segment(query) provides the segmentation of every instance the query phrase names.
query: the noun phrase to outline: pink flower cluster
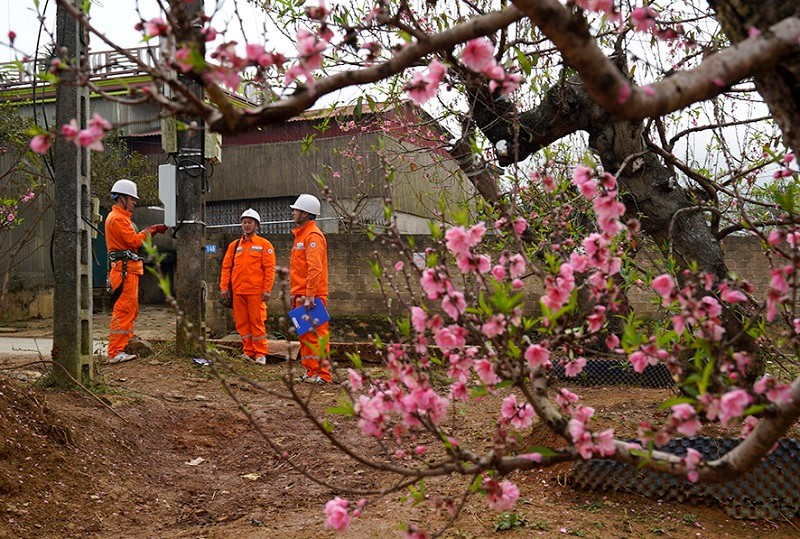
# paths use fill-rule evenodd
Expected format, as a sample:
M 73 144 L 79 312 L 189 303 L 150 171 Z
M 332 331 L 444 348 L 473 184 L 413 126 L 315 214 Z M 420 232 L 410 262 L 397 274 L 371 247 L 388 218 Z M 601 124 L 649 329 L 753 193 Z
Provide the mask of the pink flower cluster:
M 687 477 L 688 480 L 693 483 L 697 483 L 699 479 L 699 474 L 697 471 L 697 466 L 702 460 L 702 455 L 696 450 L 692 448 L 687 448 L 687 455 L 681 460 L 688 470 Z
M 519 489 L 514 484 L 507 480 L 500 482 L 489 476 L 485 476 L 481 487 L 486 491 L 488 504 L 494 510 L 499 512 L 511 510 L 519 497 Z
M 654 337 L 651 337 L 649 341 L 641 346 L 630 354 L 628 358 L 635 372 L 642 373 L 649 366 L 653 366 L 668 360 L 670 356 L 668 352 L 658 347 Z
M 602 13 L 608 16 L 610 20 L 617 21 L 620 19 L 620 15 L 616 8 L 616 4 L 614 0 L 576 0 L 575 4 L 585 10 L 589 11 Z
M 359 395 L 355 402 L 354 409 L 360 427 L 365 435 L 380 438 L 390 429 L 393 435 L 399 439 L 403 434 L 421 428 L 423 418 L 428 425 L 438 425 L 444 417 L 449 406 L 449 400 L 441 396 L 431 387 L 425 374 L 420 372 L 409 362 L 401 345 L 393 344 L 388 349 L 388 364 L 390 376 L 386 381 L 374 380 L 366 394 Z M 352 388 L 360 387 L 363 380 L 350 374 Z M 393 413 L 400 417 L 400 422 L 391 429 L 392 423 L 391 417 Z
M 404 89 L 407 91 L 411 100 L 418 104 L 422 104 L 428 101 L 438 93 L 440 85 L 447 71 L 447 67 L 439 61 L 434 60 L 427 66 L 427 72 L 417 71 L 413 74 L 412 79 L 406 84 Z
M 592 202 L 594 210 L 601 233 L 593 233 L 582 240 L 580 247 L 571 252 L 569 261 L 561 264 L 558 275 L 550 275 L 545 278 L 545 293 L 541 298 L 542 304 L 552 311 L 557 311 L 568 304 L 576 285 L 576 274 L 589 272 L 586 282 L 593 297 L 598 303 L 593 313 L 587 320 L 588 332 L 593 333 L 599 331 L 607 318 L 607 311 L 614 312 L 620 307 L 617 300 L 620 290 L 611 277 L 619 273 L 622 266 L 622 258 L 611 250 L 612 237 L 624 228 L 620 220 L 625 212 L 625 205 L 616 200 L 617 194 L 616 178 L 608 173 L 597 174 L 589 167 L 578 165 L 574 171 L 572 181 L 584 197 Z M 571 372 L 581 373 L 583 361 L 579 358 L 568 366 Z M 553 249 L 560 249 L 562 245 L 555 245 Z M 564 246 L 573 245 L 565 241 Z M 602 301 L 605 305 L 598 305 Z
M 96 151 L 104 151 L 102 139 L 107 131 L 111 130 L 112 124 L 100 116 L 99 114 L 95 113 L 90 121 L 87 128 L 80 130 L 77 125 L 77 120 L 73 119 L 69 124 L 62 125 L 59 131 L 61 136 L 77 145 Z M 53 141 L 53 137 L 49 134 L 40 134 L 33 137 L 29 145 L 33 151 L 40 154 L 48 151 Z
M 315 81 L 312 72 L 322 66 L 323 60 L 322 54 L 327 48 L 330 37 L 325 34 L 314 33 L 305 29 L 300 29 L 297 33 L 297 43 L 298 57 L 297 62 L 286 71 L 283 84 L 288 85 L 293 81 L 302 76 L 308 86 L 313 86 Z
M 594 178 L 594 171 L 590 168 L 579 164 L 575 169 L 573 177 L 573 182 L 585 197 L 593 203 L 593 207 L 601 231 L 609 236 L 613 236 L 624 228 L 619 219 L 625 214 L 625 206 L 617 200 L 617 193 L 616 178 L 608 172 L 601 173 L 598 178 Z
M 780 383 L 774 378 L 766 374 L 754 384 L 753 388 L 756 393 L 760 395 L 764 395 L 769 402 L 780 406 L 788 404 L 792 402 L 791 389 L 789 385 Z
M 790 264 L 782 267 L 772 268 L 770 284 L 767 294 L 766 307 L 766 321 L 773 321 L 777 315 L 779 306 L 789 300 L 790 296 L 789 291 L 790 287 L 787 278 L 794 274 L 794 266 Z
M 700 428 L 700 424 L 697 412 L 693 406 L 687 403 L 682 403 L 671 406 L 672 413 L 670 416 L 670 428 L 675 430 L 685 436 L 695 436 Z
M 773 173 L 773 178 L 778 179 L 791 177 L 795 172 L 789 166 L 795 159 L 794 154 L 788 153 L 781 159 L 780 163 L 781 167 Z
M 507 95 L 512 93 L 520 86 L 521 78 L 517 73 L 509 73 L 494 59 L 494 45 L 486 38 L 476 38 L 467 42 L 461 54 L 461 59 L 468 68 L 476 72 L 484 74 L 490 79 L 489 87 L 490 93 L 499 90 L 501 95 Z
M 499 422 L 502 425 L 508 425 L 517 430 L 521 430 L 526 429 L 531 426 L 535 412 L 530 403 L 525 403 L 521 405 L 517 403 L 515 394 L 511 394 L 503 400 L 501 408 L 501 414 Z
M 549 352 L 545 347 L 539 344 L 532 344 L 524 351 L 524 357 L 527 363 L 532 378 L 539 369 L 546 371 L 552 369 L 552 362 L 550 361 Z
M 602 456 L 610 456 L 615 454 L 616 450 L 614 443 L 614 429 L 608 429 L 599 433 L 592 433 L 587 426 L 595 412 L 594 408 L 580 405 L 578 396 L 562 387 L 556 397 L 556 401 L 564 413 L 571 417 L 568 423 L 568 429 L 572 442 L 582 459 L 589 459 L 594 454 Z
M 635 8 L 631 13 L 631 18 L 635 31 L 640 32 L 648 32 L 656 27 L 656 21 L 658 17 L 658 13 L 648 5 L 643 7 Z
M 557 276 L 548 275 L 545 280 L 545 293 L 540 300 L 545 306 L 552 311 L 556 311 L 568 303 L 575 287 L 574 267 L 569 263 L 562 263 L 559 272 Z
M 504 251 L 499 260 L 499 263 L 492 268 L 492 274 L 499 283 L 507 278 L 511 278 L 511 284 L 514 289 L 520 289 L 525 285 L 520 278 L 526 273 L 527 265 L 525 258 L 519 253 L 511 255 Z
M 171 32 L 171 28 L 165 20 L 161 18 L 153 18 L 147 21 L 139 21 L 134 27 L 134 29 L 144 33 L 146 39 L 159 36 L 166 36 Z
M 688 328 L 693 328 L 693 335 L 699 338 L 717 342 L 721 341 L 725 331 L 721 320 L 722 306 L 716 298 L 710 295 L 704 295 L 698 299 L 698 287 L 691 282 L 686 284 L 682 289 L 678 289 L 672 277 L 667 274 L 663 274 L 652 280 L 652 287 L 661 296 L 663 305 L 669 305 L 676 301 L 679 308 L 679 313 L 672 317 L 673 328 L 679 335 Z M 731 289 L 729 284 L 723 283 L 719 296 L 728 302 L 735 303 L 746 300 L 746 296 L 738 290 Z M 714 276 L 703 272 L 699 277 L 705 282 L 703 287 L 707 292 L 714 287 Z M 742 286 L 748 291 L 753 290 L 745 282 Z
M 485 225 L 481 222 L 474 225 L 468 229 L 460 226 L 452 227 L 445 232 L 446 248 L 455 255 L 457 266 L 462 273 L 487 273 L 491 268 L 491 261 L 488 256 L 475 254 L 473 250 L 481 241 L 486 231 Z
M 753 402 L 753 398 L 746 390 L 737 388 L 725 393 L 719 398 L 709 393 L 705 393 L 699 397 L 700 403 L 705 407 L 706 415 L 711 420 L 718 419 L 723 427 L 727 428 L 730 422 L 743 416 L 746 409 Z
M 345 531 L 348 527 L 351 521 L 351 517 L 356 518 L 360 516 L 363 508 L 367 503 L 365 499 L 362 499 L 357 502 L 356 507 L 350 514 L 348 511 L 349 501 L 337 496 L 327 502 L 324 509 L 326 519 L 324 524 L 325 528 L 330 528 L 340 532 Z

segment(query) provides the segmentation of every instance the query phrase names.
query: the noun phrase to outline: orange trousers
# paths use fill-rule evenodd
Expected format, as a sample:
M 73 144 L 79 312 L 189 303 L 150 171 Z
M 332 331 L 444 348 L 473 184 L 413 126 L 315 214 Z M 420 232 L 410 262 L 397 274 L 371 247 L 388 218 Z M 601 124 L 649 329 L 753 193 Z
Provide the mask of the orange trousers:
M 330 365 L 329 361 L 330 355 L 329 328 L 329 322 L 325 322 L 303 335 L 299 336 L 301 364 L 306 368 L 306 373 L 308 377 L 318 376 L 327 382 L 331 381 Z M 323 304 L 327 305 L 326 301 L 323 300 Z M 318 302 L 322 298 L 317 298 Z
M 110 325 L 110 330 L 107 357 L 112 358 L 122 352 L 134 334 L 134 326 L 139 310 L 138 301 L 139 275 L 128 273 L 125 279 L 124 286 L 121 294 L 114 305 Z M 122 272 L 113 270 L 109 274 L 111 289 L 115 290 L 122 282 Z
M 243 353 L 253 358 L 267 355 L 268 351 L 265 322 L 267 315 L 265 304 L 262 300 L 261 294 L 233 294 L 233 313 L 236 329 L 242 339 Z

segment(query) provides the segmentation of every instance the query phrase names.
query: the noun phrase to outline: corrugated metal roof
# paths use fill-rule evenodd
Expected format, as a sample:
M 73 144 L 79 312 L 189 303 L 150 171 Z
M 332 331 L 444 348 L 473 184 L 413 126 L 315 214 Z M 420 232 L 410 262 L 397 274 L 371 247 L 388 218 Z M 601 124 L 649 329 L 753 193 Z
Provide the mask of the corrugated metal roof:
M 349 105 L 338 107 L 329 107 L 318 109 L 307 110 L 295 117 L 288 120 L 289 122 L 311 120 L 341 116 L 352 116 L 355 110 L 357 105 Z M 387 113 L 397 108 L 393 102 L 376 103 L 376 108 L 374 111 L 368 103 L 364 103 L 362 107 L 362 113 Z

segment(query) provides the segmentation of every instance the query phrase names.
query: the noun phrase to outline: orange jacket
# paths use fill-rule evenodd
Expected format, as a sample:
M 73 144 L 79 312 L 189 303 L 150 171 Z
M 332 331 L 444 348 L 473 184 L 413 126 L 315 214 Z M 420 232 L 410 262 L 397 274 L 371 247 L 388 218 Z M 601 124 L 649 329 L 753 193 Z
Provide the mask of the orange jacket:
M 115 204 L 106 219 L 105 228 L 106 245 L 109 253 L 113 251 L 129 251 L 136 253 L 143 243 L 147 235 L 147 232 L 138 232 L 131 219 L 132 213 Z M 129 260 L 127 263 L 127 273 L 141 275 L 144 273 L 143 265 L 143 261 L 133 261 Z M 111 268 L 121 270 L 123 261 L 111 262 Z
M 313 220 L 300 225 L 292 231 L 295 237 L 290 259 L 290 293 L 294 296 L 302 296 L 328 298 L 328 274 L 327 243 L 325 237 Z
M 220 282 L 220 291 L 229 291 L 232 282 L 233 292 L 237 294 L 260 294 L 264 292 L 270 293 L 274 284 L 276 260 L 273 244 L 255 233 L 250 239 L 240 238 L 238 245 L 235 241 L 228 245 L 223 261 Z M 231 269 L 233 265 L 233 277 L 231 282 Z

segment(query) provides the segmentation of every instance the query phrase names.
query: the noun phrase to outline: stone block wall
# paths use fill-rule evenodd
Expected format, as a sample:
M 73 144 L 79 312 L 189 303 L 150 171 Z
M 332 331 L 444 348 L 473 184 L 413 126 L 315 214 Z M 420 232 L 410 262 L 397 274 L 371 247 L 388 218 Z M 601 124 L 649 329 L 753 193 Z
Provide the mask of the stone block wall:
M 393 247 L 369 240 L 364 234 L 328 234 L 330 288 L 329 307 L 332 316 L 342 316 L 383 315 L 393 313 L 405 312 L 397 300 L 388 311 L 368 263 L 380 255 L 387 270 L 397 276 L 396 283 L 403 290 L 406 284 L 392 268 L 399 258 Z M 770 277 L 770 266 L 755 237 L 729 237 L 722 244 L 728 266 L 734 274 L 746 278 L 755 285 L 757 295 L 763 295 L 768 288 Z M 207 269 L 210 288 L 210 303 L 217 305 L 220 266 L 225 248 L 230 241 L 235 241 L 236 236 L 221 234 L 210 234 L 208 243 L 217 245 L 216 253 L 207 255 Z M 649 290 L 633 291 L 630 298 L 631 304 L 639 313 L 652 316 L 658 314 L 659 306 L 652 301 L 653 296 Z M 278 267 L 288 267 L 293 235 L 272 235 L 268 237 L 275 247 Z M 544 288 L 538 278 L 532 277 L 526 280 L 525 290 L 528 310 L 537 310 L 538 298 Z M 280 283 L 276 282 L 268 308 L 270 313 L 283 313 Z M 428 236 L 415 236 L 415 252 L 423 253 L 425 246 L 432 244 Z M 657 259 L 646 252 L 640 252 L 636 262 L 643 268 L 653 267 L 649 261 Z M 412 285 L 419 291 L 417 282 Z
M 399 301 L 395 300 L 391 310 L 387 310 L 369 264 L 378 253 L 388 271 L 397 276 L 396 283 L 404 291 L 405 283 L 392 268 L 399 258 L 393 247 L 369 240 L 364 234 L 328 234 L 327 239 L 329 244 L 330 294 L 329 305 L 332 316 L 354 316 L 377 315 L 405 312 Z M 726 238 L 722 243 L 728 266 L 734 274 L 746 278 L 755 285 L 757 297 L 763 297 L 770 282 L 770 262 L 763 254 L 756 238 L 748 236 Z M 208 297 L 206 305 L 210 328 L 218 327 L 220 333 L 231 320 L 225 309 L 218 303 L 220 267 L 225 248 L 237 236 L 209 230 L 207 237 L 206 265 L 207 269 Z M 16 290 L 11 290 L 2 314 L 2 319 L 13 320 L 52 316 L 52 288 Z M 278 267 L 288 267 L 292 238 L 291 234 L 268 236 L 275 247 Z M 631 304 L 641 314 L 658 315 L 658 305 L 652 302 L 652 295 L 647 291 L 633 291 L 630 297 Z M 163 301 L 163 296 L 157 289 L 154 279 L 143 278 L 140 299 L 142 303 L 157 303 Z M 538 298 L 542 291 L 541 281 L 532 277 L 526 280 L 525 290 L 529 310 L 536 310 Z M 281 284 L 276 282 L 272 298 L 268 305 L 270 313 L 284 313 Z M 415 252 L 420 253 L 420 261 L 424 260 L 422 253 L 432 240 L 427 236 L 414 236 Z M 636 263 L 644 268 L 653 267 L 651 260 L 655 260 L 645 248 L 637 257 Z M 103 303 L 96 298 L 96 309 L 103 309 Z

